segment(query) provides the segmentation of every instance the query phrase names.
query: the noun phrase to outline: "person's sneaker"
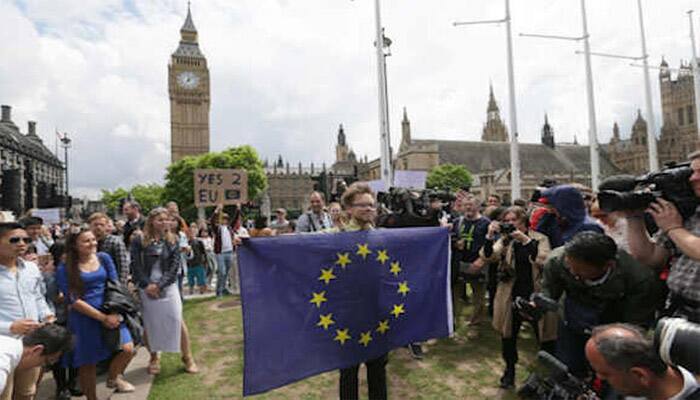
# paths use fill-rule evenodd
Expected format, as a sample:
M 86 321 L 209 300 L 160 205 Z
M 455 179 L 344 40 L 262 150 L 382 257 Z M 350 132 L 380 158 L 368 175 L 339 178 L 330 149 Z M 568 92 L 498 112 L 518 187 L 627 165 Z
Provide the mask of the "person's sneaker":
M 118 377 L 113 380 L 108 379 L 106 383 L 107 388 L 114 389 L 118 393 L 129 393 L 135 391 L 135 387 L 131 384 L 125 380 L 120 377 Z
M 478 339 L 480 335 L 479 336 L 479 331 L 475 329 L 471 329 L 473 330 L 468 331 L 467 335 L 467 339 L 472 340 Z
M 513 367 L 506 367 L 502 376 L 500 379 L 500 383 L 499 387 L 503 389 L 510 389 L 514 387 L 515 375 L 515 368 Z
M 71 398 L 71 393 L 68 388 L 64 388 L 63 390 L 57 391 L 55 396 L 56 400 L 70 400 Z
M 422 360 L 423 358 L 423 352 L 422 348 L 420 344 L 409 344 L 408 347 L 411 353 L 411 355 L 414 359 L 418 360 Z

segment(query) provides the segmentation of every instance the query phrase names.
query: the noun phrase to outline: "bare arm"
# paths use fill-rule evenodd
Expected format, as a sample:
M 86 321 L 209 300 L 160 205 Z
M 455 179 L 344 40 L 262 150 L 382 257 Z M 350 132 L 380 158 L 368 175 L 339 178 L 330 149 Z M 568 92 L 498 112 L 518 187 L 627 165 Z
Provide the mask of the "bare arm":
M 700 238 L 684 228 L 679 227 L 668 231 L 668 236 L 682 253 L 693 260 L 700 261 Z
M 667 249 L 652 242 L 648 234 L 642 216 L 627 216 L 627 234 L 629 246 L 631 254 L 636 260 L 645 265 L 655 269 L 662 268 L 670 256 L 670 252 Z

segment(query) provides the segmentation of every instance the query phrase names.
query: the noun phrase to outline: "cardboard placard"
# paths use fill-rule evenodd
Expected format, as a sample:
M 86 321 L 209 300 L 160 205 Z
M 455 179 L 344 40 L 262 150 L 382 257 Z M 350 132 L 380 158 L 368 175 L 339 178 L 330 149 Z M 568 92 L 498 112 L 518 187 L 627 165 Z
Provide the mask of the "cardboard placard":
M 248 186 L 247 171 L 235 169 L 198 169 L 194 171 L 194 199 L 196 207 L 215 206 L 219 204 L 228 205 L 238 204 L 247 202 Z

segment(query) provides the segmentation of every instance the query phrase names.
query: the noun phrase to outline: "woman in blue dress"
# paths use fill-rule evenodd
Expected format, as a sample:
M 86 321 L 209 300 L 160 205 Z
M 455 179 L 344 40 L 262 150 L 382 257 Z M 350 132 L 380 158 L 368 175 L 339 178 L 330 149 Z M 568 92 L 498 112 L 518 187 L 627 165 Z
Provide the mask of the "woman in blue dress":
M 108 253 L 97 253 L 97 240 L 90 230 L 82 230 L 67 237 L 66 244 L 66 261 L 59 266 L 56 275 L 58 285 L 70 307 L 68 318 L 68 327 L 75 339 L 74 351 L 67 356 L 67 365 L 78 368 L 78 376 L 81 388 L 88 400 L 96 400 L 96 364 L 111 357 L 113 353 L 103 341 L 103 328 L 119 329 L 121 338 L 121 351 L 113 357 L 109 367 L 107 386 L 121 392 L 131 392 L 135 388 L 121 377 L 134 353 L 134 346 L 128 330 L 118 314 L 105 314 L 101 310 L 107 279 L 118 280 L 114 264 Z

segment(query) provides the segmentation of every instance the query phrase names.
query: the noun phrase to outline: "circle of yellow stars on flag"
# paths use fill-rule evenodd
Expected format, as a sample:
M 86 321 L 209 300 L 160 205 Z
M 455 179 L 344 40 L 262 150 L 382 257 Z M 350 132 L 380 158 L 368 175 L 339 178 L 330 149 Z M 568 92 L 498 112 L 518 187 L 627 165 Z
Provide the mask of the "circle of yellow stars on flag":
M 364 331 L 351 332 L 350 328 L 338 324 L 332 312 L 325 312 L 324 307 L 334 280 L 339 279 L 340 274 L 355 263 L 364 262 L 376 262 L 382 267 L 388 268 L 389 273 L 397 279 L 403 271 L 401 264 L 398 260 L 392 260 L 387 249 L 371 249 L 367 243 L 357 243 L 352 251 L 338 252 L 332 265 L 327 268 L 321 268 L 318 278 L 319 285 L 323 288 L 317 292 L 312 292 L 308 301 L 319 313 L 319 318 L 315 326 L 330 334 L 334 342 L 341 346 L 351 343 L 356 343 L 360 346 L 368 348 L 375 338 L 386 334 L 391 328 L 391 324 L 403 316 L 407 312 L 405 298 L 411 291 L 408 280 L 398 281 L 398 287 L 396 292 L 398 299 L 387 313 L 385 318 L 378 321 L 371 328 Z

